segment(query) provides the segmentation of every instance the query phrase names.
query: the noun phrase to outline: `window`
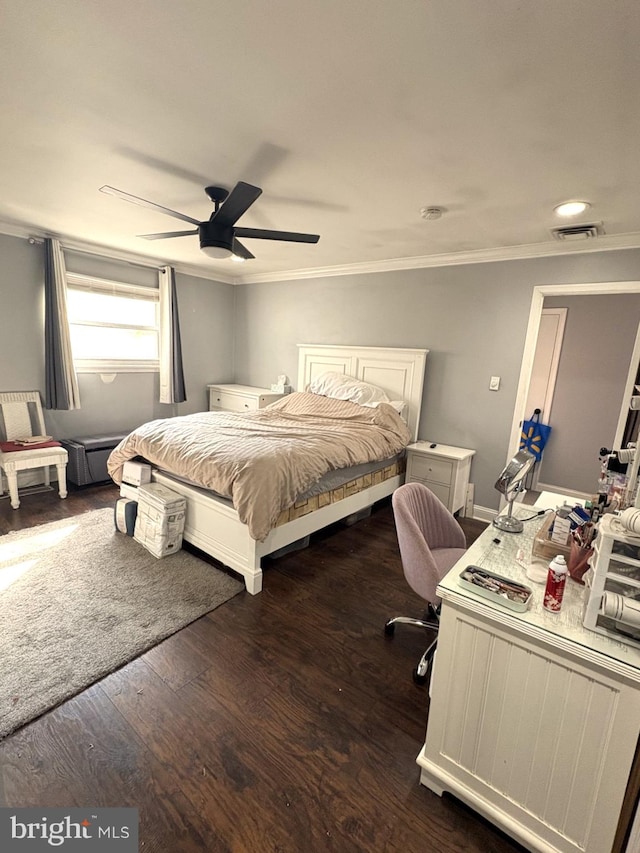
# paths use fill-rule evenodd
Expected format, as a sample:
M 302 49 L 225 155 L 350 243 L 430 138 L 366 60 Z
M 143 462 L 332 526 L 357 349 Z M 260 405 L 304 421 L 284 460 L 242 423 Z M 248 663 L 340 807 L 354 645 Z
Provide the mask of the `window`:
M 67 273 L 67 307 L 75 371 L 105 373 L 159 371 L 159 291 L 153 288 L 127 284 Z

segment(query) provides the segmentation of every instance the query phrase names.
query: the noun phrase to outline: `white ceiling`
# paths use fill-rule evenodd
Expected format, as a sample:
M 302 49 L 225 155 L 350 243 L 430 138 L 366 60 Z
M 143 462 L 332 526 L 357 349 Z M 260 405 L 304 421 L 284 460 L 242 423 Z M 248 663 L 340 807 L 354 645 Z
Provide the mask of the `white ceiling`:
M 261 0 L 1 0 L 0 49 L 0 232 L 56 235 L 70 243 L 108 247 L 115 253 L 145 255 L 224 280 L 250 281 L 326 273 L 328 268 L 374 269 L 640 245 L 640 7 L 635 0 Z M 318 245 L 244 240 L 257 259 L 241 264 L 209 259 L 199 251 L 197 235 L 150 243 L 136 234 L 187 228 L 186 224 L 97 191 L 104 183 L 203 220 L 213 209 L 202 188 L 209 183 L 231 188 L 239 179 L 262 187 L 263 193 L 238 225 L 320 233 Z M 559 224 L 553 205 L 571 198 L 586 198 L 593 206 L 579 221 L 603 221 L 606 235 L 586 244 L 557 244 L 548 231 Z M 445 208 L 443 218 L 427 223 L 419 215 L 425 205 Z

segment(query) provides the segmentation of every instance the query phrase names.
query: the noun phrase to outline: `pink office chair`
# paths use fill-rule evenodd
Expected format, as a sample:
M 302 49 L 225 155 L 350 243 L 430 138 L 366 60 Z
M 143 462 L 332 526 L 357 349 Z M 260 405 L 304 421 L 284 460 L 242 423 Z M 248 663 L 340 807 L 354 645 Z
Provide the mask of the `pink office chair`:
M 385 625 L 385 635 L 393 635 L 397 623 L 414 625 L 438 631 L 440 597 L 436 593 L 437 584 L 466 551 L 466 540 L 464 532 L 454 517 L 434 493 L 421 483 L 409 483 L 400 487 L 393 493 L 392 503 L 404 575 L 411 588 L 427 602 L 427 611 L 424 619 L 399 616 L 389 619 Z M 436 648 L 437 634 L 413 672 L 414 682 L 424 684 Z

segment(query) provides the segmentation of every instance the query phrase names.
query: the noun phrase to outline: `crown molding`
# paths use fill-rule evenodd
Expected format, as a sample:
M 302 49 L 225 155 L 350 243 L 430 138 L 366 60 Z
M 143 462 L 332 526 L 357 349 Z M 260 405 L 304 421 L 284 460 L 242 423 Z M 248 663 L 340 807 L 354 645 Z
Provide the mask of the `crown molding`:
M 248 274 L 236 278 L 236 284 L 247 284 L 374 273 L 491 262 L 529 259 L 572 254 L 580 254 L 625 249 L 640 248 L 640 231 L 627 234 L 612 236 L 604 235 L 594 240 L 592 244 L 550 242 L 440 254 L 382 260 L 377 261 L 284 271 L 280 273 Z
M 87 254 L 148 268 L 159 268 L 165 266 L 171 266 L 179 273 L 227 284 L 238 284 L 238 278 L 217 273 L 213 274 L 196 265 L 185 264 L 116 249 L 99 244 L 68 238 L 60 234 L 49 232 L 44 232 L 35 228 L 28 228 L 18 224 L 0 221 L 0 234 L 31 240 L 36 243 L 42 243 L 45 237 L 54 237 L 59 240 L 63 248 L 71 252 Z
M 170 265 L 179 273 L 231 285 L 278 282 L 330 277 L 400 271 L 512 260 L 522 260 L 565 255 L 640 248 L 640 232 L 617 235 L 603 235 L 591 241 L 570 243 L 550 242 L 530 244 L 410 257 L 385 259 L 377 261 L 279 271 L 281 272 L 231 275 L 218 272 L 212 273 L 197 265 L 178 263 L 168 260 L 141 255 L 94 243 L 72 239 L 59 234 L 45 233 L 38 229 L 0 220 L 0 233 L 41 242 L 45 236 L 55 236 L 66 249 L 151 268 Z

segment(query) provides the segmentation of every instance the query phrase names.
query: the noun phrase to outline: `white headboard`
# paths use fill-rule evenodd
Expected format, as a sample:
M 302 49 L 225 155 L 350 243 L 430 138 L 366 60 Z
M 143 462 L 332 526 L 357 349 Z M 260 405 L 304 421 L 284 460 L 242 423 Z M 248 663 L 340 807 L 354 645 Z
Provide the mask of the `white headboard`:
M 416 349 L 342 346 L 298 344 L 299 349 L 297 390 L 302 392 L 315 377 L 326 371 L 339 372 L 373 384 L 383 389 L 392 400 L 404 400 L 407 404 L 405 418 L 415 442 L 417 438 L 422 400 L 425 366 L 428 349 Z

